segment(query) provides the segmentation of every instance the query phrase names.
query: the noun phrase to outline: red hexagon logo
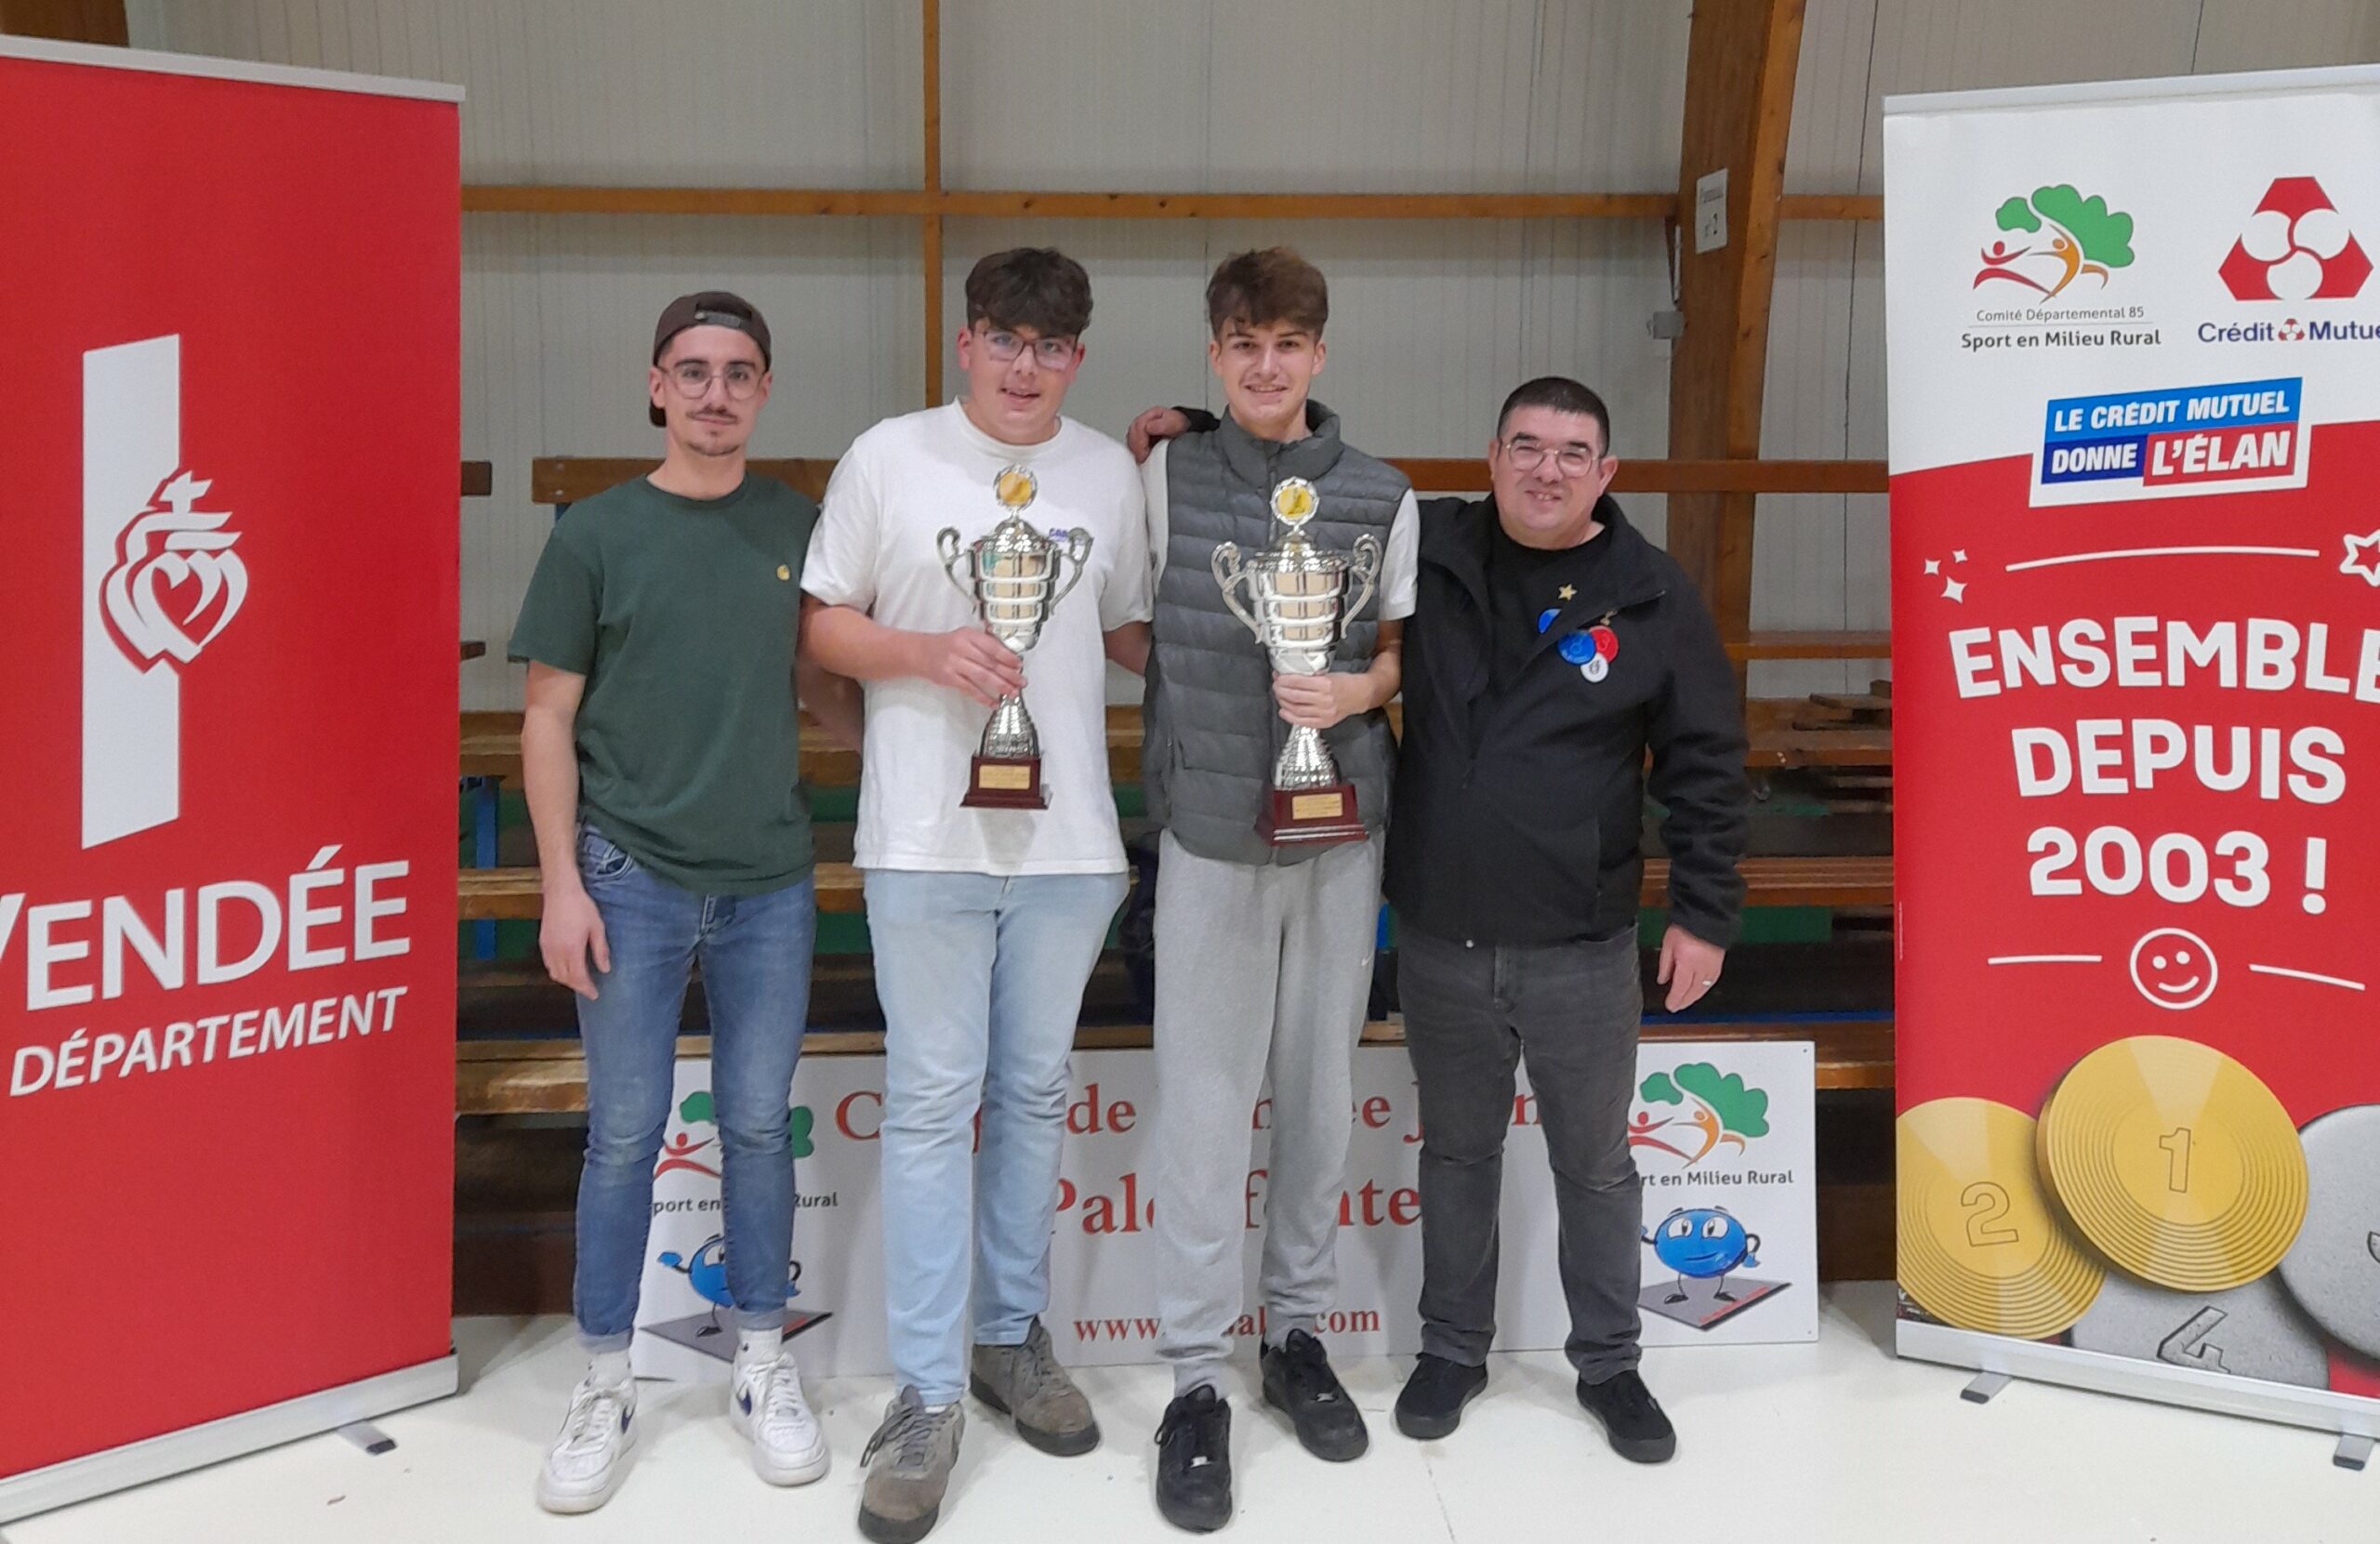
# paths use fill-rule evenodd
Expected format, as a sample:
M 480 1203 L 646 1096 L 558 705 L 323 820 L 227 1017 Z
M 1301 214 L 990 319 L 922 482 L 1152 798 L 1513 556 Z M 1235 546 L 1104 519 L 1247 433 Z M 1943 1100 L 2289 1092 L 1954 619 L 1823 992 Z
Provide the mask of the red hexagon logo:
M 2373 271 L 2373 264 L 2318 181 L 2309 176 L 2277 178 L 2220 266 L 2220 275 L 2235 298 L 2244 301 L 2269 300 L 2341 299 L 2356 296 Z

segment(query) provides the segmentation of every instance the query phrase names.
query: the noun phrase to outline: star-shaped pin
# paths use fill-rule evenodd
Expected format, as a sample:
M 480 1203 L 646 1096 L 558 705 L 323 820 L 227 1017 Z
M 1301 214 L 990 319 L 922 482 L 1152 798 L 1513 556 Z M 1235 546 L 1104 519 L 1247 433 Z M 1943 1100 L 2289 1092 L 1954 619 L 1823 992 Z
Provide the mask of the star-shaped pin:
M 2340 569 L 2342 573 L 2361 577 L 2373 587 L 2380 587 L 2380 529 L 2363 536 L 2345 535 L 2346 555 Z
M 1947 579 L 1942 598 L 1954 601 L 1963 601 L 1965 584 L 1955 579 Z
M 1929 576 L 1938 575 L 1941 571 L 1941 563 L 1939 560 L 1929 559 L 1924 561 L 1924 574 Z
M 1557 598 L 1566 602 L 1574 599 L 1577 592 L 1574 586 L 1566 584 L 1557 590 Z

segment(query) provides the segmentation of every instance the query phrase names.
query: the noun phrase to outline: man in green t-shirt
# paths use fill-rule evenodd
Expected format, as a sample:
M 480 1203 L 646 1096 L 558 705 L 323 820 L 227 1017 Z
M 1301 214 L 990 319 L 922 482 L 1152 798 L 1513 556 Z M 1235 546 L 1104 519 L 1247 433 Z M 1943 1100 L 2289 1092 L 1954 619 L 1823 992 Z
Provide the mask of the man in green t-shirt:
M 800 775 L 796 686 L 832 733 L 857 746 L 857 691 L 797 656 L 802 568 L 817 508 L 780 482 L 747 472 L 746 444 L 771 387 L 769 329 L 756 310 L 734 295 L 707 291 L 672 301 L 656 327 L 648 387 L 652 421 L 667 429 L 667 455 L 656 471 L 575 505 L 558 521 L 529 585 L 509 653 L 528 666 L 522 739 L 524 779 L 544 881 L 541 952 L 550 975 L 575 990 L 588 1068 L 588 1134 L 578 1199 L 574 1314 L 591 1364 L 538 1479 L 537 1498 L 549 1511 L 590 1511 L 610 1498 L 635 1434 L 636 1395 L 628 1360 L 651 1211 L 652 1178 L 672 1093 L 676 1038 L 692 962 L 701 960 L 713 1044 L 713 1091 L 722 1146 L 727 1287 L 738 1332 L 732 1407 L 764 1480 L 803 1484 L 826 1472 L 828 1449 L 782 1344 L 796 1197 L 787 1114 L 805 1023 L 815 920 L 812 831 Z

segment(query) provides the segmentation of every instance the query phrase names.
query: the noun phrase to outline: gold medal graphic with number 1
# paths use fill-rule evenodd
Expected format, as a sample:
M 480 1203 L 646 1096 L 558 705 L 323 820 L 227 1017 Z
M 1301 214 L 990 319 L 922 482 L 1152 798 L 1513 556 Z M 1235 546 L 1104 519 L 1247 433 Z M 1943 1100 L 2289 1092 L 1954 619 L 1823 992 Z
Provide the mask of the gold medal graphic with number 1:
M 2082 1235 L 2114 1262 L 2145 1280 L 2181 1291 L 2221 1291 L 2255 1280 L 2278 1264 L 2296 1236 L 2308 1207 L 2308 1169 L 2295 1128 L 2277 1098 L 2241 1063 L 2212 1048 L 2178 1037 L 2151 1036 L 2114 1041 L 2084 1057 L 2066 1075 L 2044 1109 L 2039 1129 L 2039 1166 L 2057 1202 Z
M 1956 1327 L 2036 1339 L 2056 1334 L 2076 1323 L 2103 1285 L 2103 1271 L 2057 1223 L 2039 1182 L 2034 1163 L 2034 1122 L 2018 1110 L 1994 1102 L 1963 1097 L 1931 1101 L 1904 1113 L 1897 1122 L 1897 1273 L 1900 1286 L 1926 1313 Z

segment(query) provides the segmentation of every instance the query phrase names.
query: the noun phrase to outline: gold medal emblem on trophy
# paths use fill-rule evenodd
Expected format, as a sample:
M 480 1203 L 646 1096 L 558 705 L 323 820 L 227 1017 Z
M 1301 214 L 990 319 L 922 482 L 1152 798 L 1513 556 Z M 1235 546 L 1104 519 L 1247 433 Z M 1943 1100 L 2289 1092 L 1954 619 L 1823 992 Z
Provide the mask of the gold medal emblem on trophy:
M 1056 538 L 1035 531 L 1023 516 L 1038 495 L 1038 480 L 1027 467 L 1004 467 L 992 482 L 996 502 L 1008 512 L 982 538 L 962 546 L 957 527 L 945 527 L 936 537 L 945 574 L 970 600 L 979 622 L 1001 643 L 1022 657 L 1034 646 L 1055 605 L 1081 577 L 1093 538 L 1078 528 Z M 1042 784 L 1038 736 L 1020 693 L 999 698 L 972 763 L 964 807 L 1041 810 L 1049 803 Z
M 1347 554 L 1317 548 L 1304 535 L 1304 528 L 1319 509 L 1319 495 L 1310 481 L 1289 477 L 1275 486 L 1269 503 L 1283 534 L 1273 546 L 1244 558 L 1235 543 L 1219 543 L 1210 564 L 1228 608 L 1254 634 L 1278 674 L 1316 675 L 1329 671 L 1348 623 L 1368 602 L 1376 587 L 1383 557 L 1378 540 L 1368 533 L 1359 535 Z M 1276 761 L 1259 830 L 1274 844 L 1358 841 L 1366 836 L 1352 784 L 1344 781 L 1318 729 L 1292 725 Z M 1352 600 L 1348 594 L 1351 574 L 1357 584 Z

